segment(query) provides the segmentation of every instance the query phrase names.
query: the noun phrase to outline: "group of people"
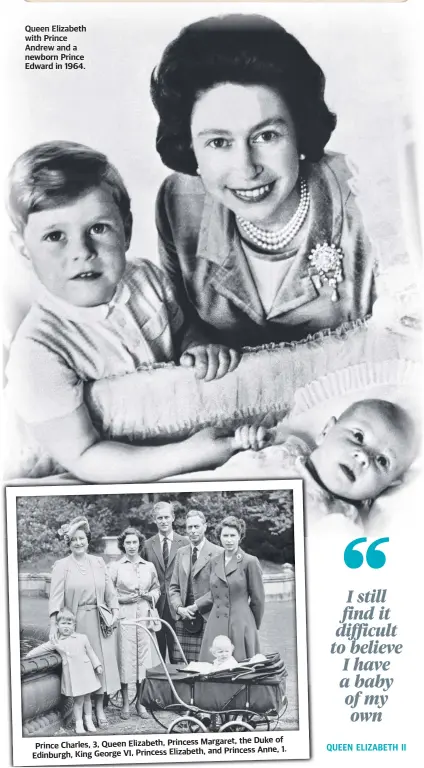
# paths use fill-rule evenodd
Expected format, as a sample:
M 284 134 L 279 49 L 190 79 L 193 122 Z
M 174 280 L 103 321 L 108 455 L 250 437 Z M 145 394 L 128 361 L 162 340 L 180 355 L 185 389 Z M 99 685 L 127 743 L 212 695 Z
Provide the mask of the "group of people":
M 107 728 L 108 724 L 104 709 L 104 694 L 112 695 L 121 689 L 122 695 L 121 719 L 130 718 L 129 686 L 136 684 L 136 711 L 141 718 L 148 716 L 141 701 L 142 685 L 147 670 L 160 663 L 160 656 L 172 664 L 197 661 L 212 661 L 220 668 L 249 659 L 260 652 L 259 631 L 265 607 L 264 589 L 259 561 L 239 547 L 246 529 L 244 521 L 234 516 L 225 517 L 219 525 L 220 547 L 206 538 L 207 525 L 204 514 L 198 510 L 189 511 L 186 518 L 186 537 L 173 530 L 174 514 L 172 503 L 160 502 L 153 507 L 153 517 L 159 532 L 146 541 L 144 535 L 134 527 L 126 527 L 117 540 L 123 555 L 107 567 L 102 557 L 89 554 L 90 528 L 86 517 L 80 516 L 60 528 L 60 533 L 71 552 L 53 565 L 49 603 L 50 623 L 49 641 L 30 651 L 29 656 L 56 649 L 62 657 L 62 694 L 72 697 L 77 733 L 96 731 L 92 713 L 92 697 L 94 697 L 97 728 Z M 110 612 L 110 622 L 105 626 L 104 611 Z M 157 642 L 152 641 L 153 631 Z
M 262 16 L 243 14 L 205 19 L 185 27 L 166 49 L 151 78 L 151 96 L 159 117 L 156 148 L 165 165 L 174 171 L 159 189 L 156 210 L 160 268 L 150 261 L 125 258 L 131 242 L 132 216 L 130 197 L 120 174 L 102 153 L 70 141 L 50 141 L 31 148 L 15 161 L 9 180 L 9 210 L 14 229 L 12 240 L 18 253 L 33 265 L 37 298 L 12 342 L 7 368 L 8 391 L 19 418 L 58 467 L 87 482 L 141 482 L 218 466 L 243 448 L 256 446 L 256 439 L 246 443 L 212 428 L 205 428 L 179 442 L 141 446 L 107 439 L 93 422 L 84 400 L 84 383 L 133 373 L 146 363 L 179 362 L 207 382 L 230 374 L 239 364 L 241 348 L 271 342 L 294 341 L 370 314 L 374 298 L 374 260 L 352 188 L 350 171 L 343 155 L 324 152 L 337 120 L 324 101 L 325 75 L 300 42 L 276 22 Z M 352 447 L 343 492 L 365 469 Z M 361 447 L 372 464 L 374 434 L 364 436 Z M 314 466 L 313 475 L 325 487 L 320 470 Z

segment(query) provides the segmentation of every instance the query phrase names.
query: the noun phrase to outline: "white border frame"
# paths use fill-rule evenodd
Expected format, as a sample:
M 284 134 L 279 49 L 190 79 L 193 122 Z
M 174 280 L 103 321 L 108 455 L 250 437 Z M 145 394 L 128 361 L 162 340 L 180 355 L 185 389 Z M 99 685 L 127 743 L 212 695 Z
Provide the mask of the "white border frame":
M 19 610 L 17 533 L 16 521 L 17 498 L 25 496 L 56 496 L 103 495 L 173 492 L 179 493 L 214 492 L 245 490 L 293 490 L 294 524 L 295 574 L 297 672 L 299 715 L 299 730 L 261 732 L 261 736 L 283 737 L 285 752 L 267 753 L 266 757 L 244 754 L 231 754 L 230 760 L 310 759 L 309 729 L 305 573 L 302 480 L 295 479 L 282 481 L 208 482 L 136 484 L 127 485 L 7 487 L 6 492 L 8 537 L 9 608 L 10 635 L 13 766 L 26 766 L 47 764 L 32 757 L 36 740 L 50 745 L 59 744 L 55 752 L 71 750 L 74 744 L 76 749 L 78 744 L 107 741 L 129 742 L 133 738 L 146 738 L 145 734 L 117 734 L 115 739 L 107 734 L 99 733 L 95 736 L 73 737 L 22 737 L 20 667 L 20 633 Z M 251 734 L 209 734 L 189 735 L 189 740 L 195 747 L 204 737 L 234 739 L 238 742 Z M 92 757 L 88 762 L 94 765 L 117 763 L 122 764 L 133 764 L 134 756 L 116 759 Z M 153 756 L 142 761 L 152 763 L 189 761 L 186 756 L 159 757 Z M 75 757 L 65 759 L 67 764 L 78 765 L 87 765 L 87 757 Z M 154 734 L 166 744 L 175 737 L 167 734 Z M 225 761 L 225 756 L 216 755 L 207 758 L 206 762 Z M 47 760 L 49 765 L 59 765 L 64 763 L 62 757 Z

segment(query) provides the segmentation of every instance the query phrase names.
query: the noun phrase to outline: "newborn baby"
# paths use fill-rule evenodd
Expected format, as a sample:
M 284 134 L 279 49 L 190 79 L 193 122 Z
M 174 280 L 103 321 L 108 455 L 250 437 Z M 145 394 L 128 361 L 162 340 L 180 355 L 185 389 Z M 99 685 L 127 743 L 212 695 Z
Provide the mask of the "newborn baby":
M 272 453 L 272 477 L 290 477 L 299 476 L 305 480 L 306 517 L 309 524 L 319 521 L 330 513 L 339 513 L 355 524 L 361 525 L 373 500 L 391 485 L 398 483 L 412 462 L 417 452 L 417 439 L 415 427 L 409 415 L 399 406 L 385 400 L 369 399 L 354 403 L 345 410 L 338 419 L 332 417 L 325 426 L 315 444 L 311 445 L 302 437 L 288 434 L 286 426 L 282 423 L 273 430 L 268 430 L 262 426 L 243 425 L 236 430 L 235 438 L 241 450 L 252 449 L 257 452 L 254 456 L 249 452 L 252 460 L 248 475 L 264 476 L 269 468 Z M 237 476 L 236 466 L 242 467 L 243 458 L 240 454 L 226 464 L 225 475 Z M 265 448 L 272 440 L 273 446 Z

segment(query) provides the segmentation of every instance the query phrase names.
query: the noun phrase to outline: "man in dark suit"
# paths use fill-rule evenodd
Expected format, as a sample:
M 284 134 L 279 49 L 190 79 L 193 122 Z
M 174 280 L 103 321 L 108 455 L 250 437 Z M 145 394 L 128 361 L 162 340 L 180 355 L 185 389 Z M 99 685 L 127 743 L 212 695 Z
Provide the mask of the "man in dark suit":
M 174 569 L 169 588 L 170 600 L 172 611 L 176 619 L 176 633 L 188 662 L 198 660 L 205 627 L 212 605 L 210 586 L 211 560 L 223 549 L 205 538 L 205 533 L 207 528 L 205 516 L 201 511 L 193 510 L 188 513 L 186 520 L 186 530 L 190 543 L 186 546 L 182 546 L 178 551 L 175 561 Z
M 188 538 L 180 535 L 172 529 L 175 517 L 172 504 L 167 502 L 158 502 L 153 509 L 153 517 L 159 532 L 146 541 L 144 546 L 143 557 L 154 565 L 157 572 L 161 590 L 160 597 L 156 607 L 161 618 L 175 628 L 175 621 L 170 609 L 169 588 L 177 550 L 188 543 Z M 167 627 L 163 627 L 156 635 L 161 655 L 165 661 L 167 648 L 170 663 L 175 661 L 174 648 L 175 642 L 171 633 Z

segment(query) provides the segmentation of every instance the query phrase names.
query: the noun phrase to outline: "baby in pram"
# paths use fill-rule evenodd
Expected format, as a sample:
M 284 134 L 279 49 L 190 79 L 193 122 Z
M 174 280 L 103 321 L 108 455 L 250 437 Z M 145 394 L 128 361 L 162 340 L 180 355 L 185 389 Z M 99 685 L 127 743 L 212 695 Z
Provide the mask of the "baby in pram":
M 231 669 L 238 665 L 238 663 L 232 654 L 233 654 L 234 646 L 231 642 L 230 638 L 224 635 L 219 635 L 214 638 L 210 651 L 214 658 L 214 663 L 213 661 L 211 672 L 222 670 Z

